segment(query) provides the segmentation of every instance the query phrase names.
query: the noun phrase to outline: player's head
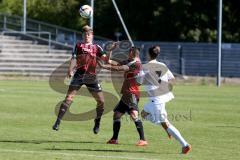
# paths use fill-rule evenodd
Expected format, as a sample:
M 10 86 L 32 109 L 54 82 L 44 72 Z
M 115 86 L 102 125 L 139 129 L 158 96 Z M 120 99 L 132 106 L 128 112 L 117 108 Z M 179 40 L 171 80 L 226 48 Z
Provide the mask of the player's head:
M 128 56 L 129 60 L 133 60 L 134 58 L 139 57 L 140 51 L 140 49 L 136 47 L 131 47 L 129 51 L 129 52 Z
M 82 31 L 83 39 L 85 43 L 92 43 L 93 39 L 93 30 L 90 26 L 86 25 L 84 27 L 83 25 Z
M 149 58 L 152 60 L 157 58 L 157 57 L 160 53 L 160 47 L 158 46 L 153 46 L 151 47 L 150 47 L 148 52 L 149 54 Z

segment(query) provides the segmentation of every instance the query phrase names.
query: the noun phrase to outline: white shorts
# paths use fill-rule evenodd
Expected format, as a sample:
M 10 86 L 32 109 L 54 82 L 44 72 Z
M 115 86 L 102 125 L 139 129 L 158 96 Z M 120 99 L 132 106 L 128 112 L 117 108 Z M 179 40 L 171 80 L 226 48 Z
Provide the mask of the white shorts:
M 149 121 L 155 124 L 159 124 L 163 122 L 168 122 L 167 117 L 167 113 L 165 107 L 165 103 L 157 103 L 153 101 L 149 101 L 149 103 L 145 104 L 144 109 L 142 109 L 146 112 L 150 114 L 148 115 L 144 118 L 144 119 Z

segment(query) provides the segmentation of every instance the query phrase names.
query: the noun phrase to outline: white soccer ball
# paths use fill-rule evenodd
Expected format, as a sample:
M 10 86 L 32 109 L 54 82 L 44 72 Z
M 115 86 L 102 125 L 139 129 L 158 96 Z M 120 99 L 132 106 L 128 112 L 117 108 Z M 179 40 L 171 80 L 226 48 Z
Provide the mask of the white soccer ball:
M 80 7 L 79 11 L 80 15 L 84 18 L 88 18 L 87 19 L 92 17 L 93 15 L 93 10 L 91 6 L 87 5 L 84 5 Z

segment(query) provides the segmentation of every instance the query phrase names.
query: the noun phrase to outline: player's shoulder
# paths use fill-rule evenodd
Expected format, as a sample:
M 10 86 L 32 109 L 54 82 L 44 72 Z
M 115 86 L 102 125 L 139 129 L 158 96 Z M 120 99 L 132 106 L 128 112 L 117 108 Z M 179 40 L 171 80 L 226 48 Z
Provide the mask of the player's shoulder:
M 103 49 L 99 44 L 95 43 L 91 44 L 95 47 L 96 47 L 96 49 L 102 52 L 103 50 Z
M 160 62 L 156 60 L 152 60 L 142 66 L 145 68 L 152 68 L 161 67 L 168 68 L 166 64 L 162 62 Z
M 103 51 L 103 49 L 99 44 L 95 44 L 98 49 L 102 51 Z
M 135 60 L 130 62 L 126 65 L 130 67 L 128 68 L 132 71 L 140 71 L 142 67 L 141 68 L 141 63 L 142 62 L 138 61 Z
M 167 66 L 165 63 L 161 62 L 158 61 L 158 64 L 162 65 Z
M 141 64 L 142 63 L 138 60 L 134 60 L 132 61 L 128 61 L 127 65 L 130 66 L 140 66 Z
M 84 43 L 80 41 L 77 41 L 75 44 L 76 47 L 82 47 Z
M 149 63 L 158 64 L 160 65 L 167 66 L 165 63 L 155 60 L 151 61 L 147 62 Z

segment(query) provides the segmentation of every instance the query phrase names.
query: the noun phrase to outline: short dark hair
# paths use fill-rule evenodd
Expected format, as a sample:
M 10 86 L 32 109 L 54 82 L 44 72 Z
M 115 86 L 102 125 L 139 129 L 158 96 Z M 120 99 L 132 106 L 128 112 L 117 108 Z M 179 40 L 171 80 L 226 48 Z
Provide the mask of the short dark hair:
M 160 46 L 154 46 L 150 47 L 148 51 L 149 53 L 149 55 L 151 59 L 156 59 L 157 57 L 160 53 Z

